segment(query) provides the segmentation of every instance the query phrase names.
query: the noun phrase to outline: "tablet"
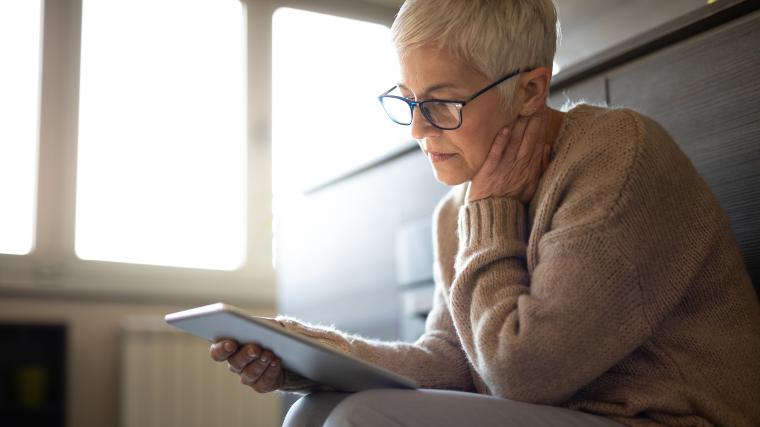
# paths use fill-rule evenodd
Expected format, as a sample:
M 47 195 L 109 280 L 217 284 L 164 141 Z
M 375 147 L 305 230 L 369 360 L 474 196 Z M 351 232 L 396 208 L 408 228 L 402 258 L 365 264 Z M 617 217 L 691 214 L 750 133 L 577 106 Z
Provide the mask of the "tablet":
M 167 323 L 213 342 L 224 338 L 233 339 L 240 343 L 254 342 L 270 350 L 281 359 L 284 367 L 314 381 L 331 386 L 338 390 L 352 392 L 377 388 L 419 388 L 419 385 L 410 379 L 368 362 L 329 347 L 314 339 L 290 331 L 266 320 L 252 316 L 233 306 L 221 303 L 217 303 L 165 315 L 165 319 Z

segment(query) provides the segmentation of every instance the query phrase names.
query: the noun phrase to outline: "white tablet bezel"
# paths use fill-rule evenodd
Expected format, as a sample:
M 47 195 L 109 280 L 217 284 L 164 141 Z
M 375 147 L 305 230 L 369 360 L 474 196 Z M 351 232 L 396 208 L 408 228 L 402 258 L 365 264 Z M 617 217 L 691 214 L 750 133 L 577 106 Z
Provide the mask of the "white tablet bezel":
M 346 391 L 358 391 L 375 388 L 420 388 L 415 381 L 346 353 L 337 350 L 309 337 L 288 330 L 263 319 L 249 315 L 239 308 L 223 303 L 217 303 L 165 315 L 165 319 L 167 323 L 213 342 L 223 338 L 233 339 L 241 343 L 256 342 L 265 348 L 269 349 L 281 359 L 284 367 L 317 382 L 329 385 L 337 390 Z

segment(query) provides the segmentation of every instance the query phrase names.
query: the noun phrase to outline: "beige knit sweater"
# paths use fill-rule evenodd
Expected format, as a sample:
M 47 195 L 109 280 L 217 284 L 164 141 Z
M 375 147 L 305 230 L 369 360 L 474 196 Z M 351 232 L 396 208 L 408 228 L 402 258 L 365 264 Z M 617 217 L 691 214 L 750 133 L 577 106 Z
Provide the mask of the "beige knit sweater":
M 436 207 L 434 225 L 436 295 L 424 335 L 414 343 L 384 342 L 341 333 L 329 327 L 310 325 L 282 315 L 279 319 L 286 327 L 418 381 L 423 387 L 465 390 L 527 402 L 554 405 L 606 416 L 627 425 L 720 426 L 760 426 L 760 307 L 724 211 L 685 155 L 657 123 L 628 109 L 610 110 L 581 104 L 568 112 L 552 151 L 552 160 L 529 207 L 511 198 L 486 199 L 465 204 L 465 184 L 454 188 Z M 315 384 L 289 374 L 285 390 L 306 390 Z

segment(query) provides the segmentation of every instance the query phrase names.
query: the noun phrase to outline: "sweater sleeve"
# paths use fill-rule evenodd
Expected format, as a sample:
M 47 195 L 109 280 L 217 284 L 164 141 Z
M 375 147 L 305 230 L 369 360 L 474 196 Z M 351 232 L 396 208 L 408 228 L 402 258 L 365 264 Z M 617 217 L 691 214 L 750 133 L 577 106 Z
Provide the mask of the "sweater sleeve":
M 456 262 L 456 277 L 451 289 L 452 315 L 467 355 L 493 395 L 533 403 L 558 404 L 608 369 L 641 344 L 649 331 L 642 319 L 641 297 L 638 287 L 636 270 L 621 254 L 614 243 L 599 233 L 591 231 L 575 237 L 543 242 L 545 256 L 530 277 L 525 266 L 525 208 L 519 201 L 509 198 L 481 200 L 463 207 L 460 213 L 460 246 Z
M 276 317 L 287 329 L 317 340 L 324 344 L 415 380 L 424 388 L 452 389 L 470 391 L 474 389 L 465 357 L 440 292 L 440 287 L 437 287 L 434 306 L 426 322 L 426 331 L 416 342 L 412 343 L 398 341 L 392 342 L 377 340 L 343 332 L 329 326 L 311 324 L 286 316 Z M 319 387 L 316 383 L 292 372 L 286 379 L 284 391 L 309 391 Z
M 678 214 L 671 221 L 652 208 L 673 196 L 673 190 L 666 181 L 682 178 L 665 178 L 668 173 L 675 174 L 672 164 L 655 175 L 652 166 L 657 158 L 663 158 L 664 135 L 651 140 L 638 117 L 626 111 L 617 111 L 601 119 L 576 141 L 574 148 L 564 157 L 563 176 L 553 178 L 552 207 L 543 209 L 547 230 L 539 236 L 532 236 L 532 269 L 528 270 L 527 208 L 512 198 L 489 198 L 460 206 L 458 216 L 459 241 L 455 263 L 455 274 L 450 292 L 452 319 L 470 361 L 493 395 L 533 403 L 560 404 L 631 354 L 652 336 L 652 325 L 667 314 L 678 301 L 678 293 L 662 294 L 675 276 L 665 274 L 642 281 L 641 269 L 652 268 L 649 254 L 659 252 L 652 222 L 663 231 L 678 222 Z M 651 299 L 659 289 L 663 304 Z M 650 147 L 658 148 L 658 154 L 644 154 Z

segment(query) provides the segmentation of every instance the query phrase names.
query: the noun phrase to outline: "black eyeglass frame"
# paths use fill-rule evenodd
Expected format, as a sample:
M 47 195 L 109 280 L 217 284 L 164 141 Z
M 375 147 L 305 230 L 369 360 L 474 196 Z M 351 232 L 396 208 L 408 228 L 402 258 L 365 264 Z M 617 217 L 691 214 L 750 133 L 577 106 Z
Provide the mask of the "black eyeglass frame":
M 388 94 L 399 86 L 395 85 L 385 92 L 377 97 L 389 118 L 396 123 L 402 125 L 407 126 L 412 123 L 415 106 L 419 106 L 423 116 L 434 127 L 441 130 L 455 130 L 461 127 L 463 121 L 462 110 L 467 104 L 479 96 L 507 80 L 524 72 L 530 71 L 533 69 L 527 68 L 512 71 L 481 89 L 465 100 L 434 99 L 430 99 L 422 101 L 416 101 L 400 96 Z M 433 121 L 425 107 L 426 103 L 440 103 L 455 104 L 459 115 L 458 120 L 458 124 L 454 127 L 444 127 L 437 124 Z M 392 117 L 385 109 L 383 101 L 384 98 L 392 98 L 400 100 L 406 103 L 410 109 L 410 119 L 408 123 L 399 122 Z

